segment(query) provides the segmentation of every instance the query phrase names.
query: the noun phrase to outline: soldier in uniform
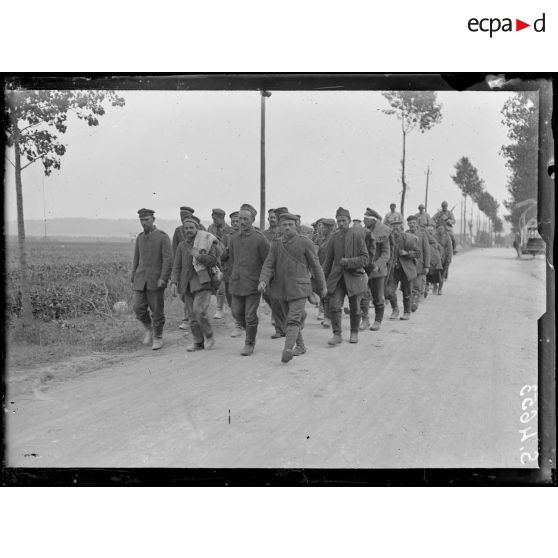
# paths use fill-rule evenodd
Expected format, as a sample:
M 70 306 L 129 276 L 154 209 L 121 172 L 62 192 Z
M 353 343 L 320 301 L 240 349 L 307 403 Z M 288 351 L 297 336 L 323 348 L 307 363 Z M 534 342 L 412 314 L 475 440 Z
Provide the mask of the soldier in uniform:
M 164 308 L 164 292 L 171 273 L 172 263 L 172 249 L 170 239 L 166 233 L 157 229 L 154 224 L 155 219 L 153 210 L 143 208 L 138 211 L 139 219 L 144 231 L 136 237 L 131 277 L 131 283 L 134 294 L 134 311 L 138 320 L 142 323 L 145 329 L 144 345 L 152 344 L 152 350 L 160 349 L 163 345 L 163 329 L 165 321 Z
M 363 314 L 361 330 L 367 327 L 372 331 L 376 331 L 380 329 L 383 318 L 385 305 L 384 295 L 385 279 L 388 273 L 388 263 L 390 260 L 390 241 L 391 229 L 386 225 L 382 224 L 382 220 L 379 213 L 370 208 L 367 208 L 364 217 L 364 223 L 369 232 L 371 240 L 368 241 L 370 261 L 367 271 L 369 275 L 368 282 L 375 311 L 374 323 L 370 326 L 368 314 L 369 312 L 369 303 L 366 296 L 361 304 L 361 310 Z
M 424 298 L 428 298 L 427 297 L 431 283 L 433 286 L 433 294 L 437 293 L 439 284 L 441 279 L 441 274 L 443 270 L 441 255 L 443 249 L 439 244 L 434 233 L 434 224 L 429 224 L 426 229 L 430 246 L 430 265 L 429 272 L 426 277 L 426 286 L 424 294 Z
M 353 226 L 352 224 L 353 228 L 362 228 L 362 220 L 358 219 L 354 219 L 352 220 Z
M 403 219 L 402 215 L 398 212 L 395 211 L 396 207 L 396 203 L 391 203 L 390 206 L 390 212 L 385 215 L 384 220 L 384 224 L 390 226 L 395 222 L 398 221 L 402 223 Z
M 318 221 L 318 232 L 315 244 L 319 262 L 323 269 L 327 250 L 327 244 L 335 227 L 336 223 L 334 219 L 324 218 L 320 218 Z M 322 321 L 322 325 L 325 329 L 331 327 L 331 321 L 329 315 L 329 299 L 326 295 L 325 297 L 320 297 L 320 304 L 318 317 L 318 321 Z M 313 291 L 319 294 L 318 287 L 316 280 L 313 277 Z
M 262 232 L 254 228 L 253 224 L 257 213 L 256 209 L 249 204 L 243 204 L 240 209 L 239 218 L 240 232 L 231 237 L 229 248 L 229 264 L 231 268 L 230 291 L 232 295 L 232 312 L 236 323 L 246 331 L 245 344 L 240 355 L 247 356 L 253 355 L 258 326 L 258 317 L 257 313 L 260 301 L 258 286 L 261 269 L 269 251 L 269 243 Z
M 456 242 L 452 230 L 453 226 L 456 222 L 455 218 L 451 210 L 448 210 L 448 205 L 447 201 L 443 201 L 441 205 L 441 209 L 434 215 L 433 219 L 437 227 L 439 222 L 443 222 L 446 226 L 446 230 L 450 237 L 452 244 L 452 250 L 453 254 L 456 254 Z
M 302 334 L 306 315 L 305 306 L 306 300 L 312 292 L 310 271 L 317 282 L 321 296 L 325 296 L 326 292 L 325 279 L 312 243 L 308 238 L 297 233 L 296 228 L 297 216 L 289 213 L 282 213 L 279 218 L 282 235 L 282 239 L 273 242 L 260 274 L 258 290 L 262 293 L 270 286 L 271 295 L 283 307 L 283 313 L 286 317 L 286 334 L 284 347 L 282 352 L 281 361 L 285 363 L 290 361 L 293 357 L 304 354 L 306 350 Z
M 227 242 L 227 238 L 233 233 L 232 229 L 225 221 L 225 211 L 219 208 L 212 209 L 212 217 L 213 223 L 208 228 L 208 232 L 209 232 L 218 239 L 218 254 L 221 258 Z M 215 319 L 223 319 L 224 315 L 223 310 L 226 297 L 225 287 L 225 283 L 223 279 L 216 292 L 216 312 L 214 316 Z
M 426 275 L 428 274 L 430 266 L 430 246 L 426 230 L 418 226 L 418 219 L 413 215 L 407 218 L 409 228 L 408 232 L 415 235 L 419 240 L 419 245 L 420 257 L 417 258 L 417 275 L 412 284 L 412 290 L 411 311 L 415 312 L 418 308 L 419 303 L 424 299 L 424 293 L 426 285 Z
M 172 268 L 171 287 L 173 295 L 178 291 L 188 310 L 190 318 L 190 329 L 193 341 L 185 350 L 191 352 L 204 349 L 211 349 L 215 342 L 211 323 L 207 314 L 213 289 L 210 272 L 219 262 L 218 241 L 211 233 L 199 230 L 199 219 L 193 215 L 184 219 L 183 224 L 186 238 L 177 247 Z
M 332 324 L 333 336 L 327 343 L 333 346 L 342 342 L 341 331 L 341 313 L 345 296 L 349 297 L 350 317 L 350 343 L 357 343 L 361 316 L 360 300 L 368 288 L 368 278 L 364 269 L 369 260 L 368 251 L 366 246 L 364 230 L 350 228 L 351 219 L 349 211 L 339 206 L 336 215 L 338 230 L 332 234 L 327 244 L 326 257 L 323 268 L 327 283 L 327 288 L 329 299 L 329 311 Z
M 268 219 L 269 227 L 263 233 L 266 238 L 269 242 L 275 240 L 279 233 L 278 221 L 278 217 L 275 209 L 268 209 Z
M 186 237 L 183 225 L 180 225 L 175 229 L 172 240 L 172 251 L 174 256 L 179 243 L 186 239 Z M 184 219 L 192 217 L 196 213 L 194 209 L 188 206 L 182 206 L 180 209 L 180 220 L 182 224 Z M 182 330 L 189 330 L 189 317 L 186 304 L 184 304 L 184 310 L 183 319 L 178 328 Z M 200 222 L 199 229 L 201 230 L 205 230 Z
M 449 267 L 451 263 L 453 255 L 453 248 L 450 237 L 442 220 L 437 224 L 436 231 L 436 238 L 441 249 L 440 252 L 442 265 L 443 269 L 441 275 L 439 285 L 437 292 L 438 296 L 442 294 L 443 281 L 447 279 Z
M 409 320 L 411 313 L 411 293 L 412 283 L 417 275 L 417 261 L 421 255 L 419 247 L 419 240 L 415 235 L 408 232 L 403 232 L 402 227 L 402 221 L 392 221 L 393 235 L 393 246 L 394 252 L 393 263 L 387 283 L 387 294 L 386 298 L 390 301 L 393 311 L 390 320 L 394 320 L 399 318 L 399 312 L 397 300 L 397 287 L 400 283 L 403 294 L 403 305 L 404 313 L 400 320 Z
M 433 221 L 429 214 L 426 212 L 424 204 L 420 204 L 418 207 L 419 211 L 415 216 L 417 219 L 418 225 L 420 228 L 424 228 L 433 223 Z

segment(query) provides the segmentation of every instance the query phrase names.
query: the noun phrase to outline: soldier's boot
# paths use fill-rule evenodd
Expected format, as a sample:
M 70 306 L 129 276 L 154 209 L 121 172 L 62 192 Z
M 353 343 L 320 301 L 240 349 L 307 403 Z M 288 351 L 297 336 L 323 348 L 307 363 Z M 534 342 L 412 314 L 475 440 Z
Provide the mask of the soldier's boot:
M 222 319 L 224 318 L 224 314 L 223 309 L 224 308 L 225 296 L 224 294 L 218 294 L 220 293 L 216 294 L 216 301 L 217 303 L 216 308 L 216 312 L 214 316 L 214 319 Z
M 232 338 L 236 338 L 241 336 L 244 332 L 244 330 L 241 325 L 237 324 L 236 323 L 230 334 L 231 339 Z
M 328 340 L 328 345 L 334 346 L 342 343 L 341 328 L 341 316 L 340 312 L 331 312 L 330 317 L 333 332 L 333 336 Z
M 281 338 L 286 336 L 286 333 L 282 331 L 278 328 L 277 327 L 275 333 L 271 335 L 271 339 L 276 339 Z
M 296 343 L 293 352 L 293 356 L 299 356 L 306 353 L 306 349 L 303 337 L 301 332 L 299 331 L 296 341 Z
M 361 320 L 361 315 L 350 315 L 350 334 L 349 343 L 358 343 L 358 336 L 359 328 Z
M 322 327 L 325 328 L 329 329 L 331 326 L 331 320 L 330 318 L 326 316 L 322 322 Z
M 369 328 L 370 326 L 370 318 L 368 314 L 363 314 L 358 327 L 359 331 L 364 331 L 364 330 Z
M 436 295 L 438 292 L 438 286 L 437 284 L 433 284 L 432 293 L 434 295 Z
M 409 320 L 411 315 L 411 302 L 410 298 L 406 298 L 408 299 L 404 299 L 403 304 L 404 302 L 404 312 L 402 317 L 400 317 L 400 320 Z
M 375 318 L 374 323 L 370 326 L 369 330 L 375 331 L 379 330 L 381 327 L 381 323 L 383 319 L 384 313 L 384 306 L 375 309 Z
M 162 348 L 164 344 L 163 340 L 162 335 L 160 336 L 154 336 L 153 340 L 152 349 L 153 350 L 157 350 Z
M 205 349 L 204 339 L 203 334 L 199 325 L 190 325 L 191 332 L 192 336 L 192 343 L 187 346 L 186 349 L 188 352 L 192 352 Z
M 204 345 L 205 349 L 210 350 L 208 349 L 212 349 L 215 345 L 215 340 L 213 335 L 209 336 L 211 337 L 206 337 Z
M 410 311 L 415 313 L 418 308 L 418 303 L 419 293 L 417 292 L 413 292 L 411 296 Z
M 320 301 L 319 310 L 317 318 L 318 321 L 323 321 L 325 316 L 324 315 L 324 310 L 323 303 L 324 302 Z
M 430 283 L 427 282 L 424 291 L 424 299 L 426 299 L 429 293 L 430 287 Z
M 299 334 L 300 330 L 299 326 L 289 325 L 286 329 L 286 333 L 284 347 L 281 358 L 281 362 L 286 363 L 293 359 L 294 353 L 294 347 Z
M 442 287 L 440 286 L 438 290 L 438 294 L 437 292 L 438 295 L 442 295 Z
M 258 326 L 256 325 L 246 326 L 246 331 L 245 344 L 240 354 L 243 356 L 250 356 L 253 354 L 255 345 L 256 337 Z
M 390 298 L 390 303 L 392 310 L 392 314 L 391 314 L 389 319 L 391 320 L 395 320 L 399 318 L 399 310 L 397 302 L 397 300 L 392 298 L 391 300 Z
M 147 346 L 148 345 L 152 344 L 153 340 L 153 330 L 151 325 L 143 324 L 144 326 L 145 332 L 144 337 L 142 341 L 142 344 Z

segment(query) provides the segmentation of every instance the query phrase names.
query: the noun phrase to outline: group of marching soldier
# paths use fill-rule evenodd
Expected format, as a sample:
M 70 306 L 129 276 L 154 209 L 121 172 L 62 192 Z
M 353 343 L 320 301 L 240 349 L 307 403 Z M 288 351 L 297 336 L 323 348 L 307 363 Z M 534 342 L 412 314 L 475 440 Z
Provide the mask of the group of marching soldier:
M 231 337 L 244 336 L 243 356 L 253 355 L 258 331 L 258 309 L 262 297 L 271 309 L 274 339 L 285 338 L 280 361 L 286 362 L 307 352 L 303 336 L 307 300 L 319 306 L 318 318 L 324 328 L 333 330 L 328 346 L 342 344 L 342 313 L 349 314 L 350 332 L 349 343 L 357 343 L 359 331 L 367 330 L 378 331 L 382 325 L 386 298 L 391 306 L 390 320 L 408 320 L 428 294 L 441 295 L 455 248 L 452 230 L 455 219 L 445 202 L 432 218 L 420 204 L 418 214 L 407 217 L 408 230 L 404 230 L 402 217 L 393 203 L 384 219 L 373 209 L 367 208 L 362 219 L 351 220 L 349 211 L 339 206 L 334 218 L 322 218 L 312 223 L 313 233 L 303 232 L 300 217 L 284 207 L 268 210 L 269 228 L 262 232 L 254 226 L 257 211 L 247 203 L 229 215 L 230 225 L 225 222 L 225 211 L 217 208 L 212 211 L 212 223 L 206 230 L 191 207 L 180 207 L 181 225 L 176 229 L 172 240 L 155 226 L 154 210 L 144 209 L 138 211 L 143 231 L 136 239 L 131 278 L 136 316 L 145 328 L 144 344 L 155 350 L 163 347 L 164 307 L 164 292 L 168 285 L 173 295 L 179 295 L 184 304 L 184 319 L 179 328 L 191 330 L 191 340 L 186 351 L 210 350 L 215 344 L 212 322 L 208 313 L 212 295 L 216 294 L 217 304 L 215 319 L 222 319 L 225 299 L 230 307 L 234 322 Z M 403 312 L 401 316 L 398 303 L 398 286 L 403 294 Z M 374 308 L 374 320 L 370 324 L 369 312 L 370 300 Z M 348 307 L 344 308 L 344 297 L 348 297 Z

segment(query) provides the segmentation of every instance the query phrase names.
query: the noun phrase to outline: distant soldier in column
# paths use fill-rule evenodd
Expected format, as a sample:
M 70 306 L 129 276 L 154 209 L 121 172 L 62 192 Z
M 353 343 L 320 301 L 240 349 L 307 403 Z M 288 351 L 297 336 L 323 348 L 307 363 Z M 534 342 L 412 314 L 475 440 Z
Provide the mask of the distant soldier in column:
M 362 222 L 362 220 L 358 219 L 353 219 L 352 222 L 352 227 L 355 228 L 361 228 L 363 227 Z
M 403 218 L 401 214 L 400 213 L 395 211 L 396 207 L 396 203 L 391 203 L 390 206 L 390 212 L 385 215 L 384 220 L 384 224 L 390 226 L 395 222 L 398 221 L 402 223 L 403 222 Z
M 186 238 L 177 247 L 172 269 L 171 288 L 174 295 L 178 291 L 188 310 L 190 318 L 190 329 L 192 336 L 192 343 L 185 348 L 189 352 L 205 349 L 211 349 L 215 343 L 212 325 L 208 315 L 209 304 L 213 290 L 211 283 L 211 271 L 218 263 L 218 256 L 217 239 L 208 232 L 199 230 L 199 219 L 193 215 L 190 217 L 186 217 L 183 222 Z
M 229 256 L 230 248 L 230 243 L 232 235 L 239 233 L 239 211 L 234 211 L 229 216 L 231 224 L 232 234 L 225 237 L 226 244 L 221 257 L 221 265 L 224 277 L 225 287 L 225 295 L 232 314 L 232 296 L 230 292 L 230 279 L 232 271 L 232 267 Z M 244 334 L 244 329 L 240 324 L 235 321 L 234 326 L 231 332 L 230 336 L 234 338 L 239 337 Z
M 341 324 L 343 303 L 345 296 L 349 297 L 350 317 L 350 343 L 358 343 L 358 334 L 361 316 L 360 300 L 368 288 L 368 278 L 364 269 L 369 260 L 368 251 L 366 246 L 364 230 L 350 228 L 351 219 L 349 210 L 339 207 L 336 213 L 338 229 L 331 237 L 327 245 L 326 259 L 323 268 L 327 283 L 330 317 L 332 324 L 333 336 L 327 343 L 333 346 L 342 343 L 342 328 Z
M 232 228 L 226 224 L 225 219 L 226 214 L 224 210 L 219 208 L 212 209 L 212 217 L 213 223 L 208 228 L 208 232 L 209 232 L 218 239 L 218 255 L 220 258 L 225 248 L 226 239 L 232 232 Z M 225 282 L 222 281 L 216 293 L 216 312 L 214 316 L 215 319 L 223 319 L 224 317 L 223 309 L 226 296 L 225 289 Z
M 433 287 L 433 294 L 437 294 L 441 279 L 442 280 L 441 276 L 443 269 L 441 253 L 442 255 L 443 249 L 439 244 L 436 238 L 434 224 L 429 224 L 426 229 L 430 246 L 430 265 L 429 272 L 426 276 L 426 286 L 424 294 L 424 298 L 427 298 L 431 284 Z
M 336 225 L 336 220 L 329 218 L 321 218 L 319 223 L 318 232 L 318 238 L 317 251 L 319 262 L 323 270 L 327 252 L 327 246 Z M 322 314 L 322 327 L 327 328 L 331 328 L 331 321 L 329 311 L 329 298 L 326 294 L 321 300 L 320 310 Z M 317 281 L 314 278 L 314 291 L 319 294 Z M 320 316 L 318 316 L 318 320 L 320 320 Z
M 253 354 L 258 327 L 258 317 L 257 313 L 260 301 L 260 293 L 258 289 L 259 279 L 263 264 L 269 252 L 269 243 L 262 232 L 253 227 L 257 212 L 255 208 L 249 204 L 243 204 L 240 209 L 239 218 L 240 232 L 231 237 L 229 248 L 229 261 L 232 268 L 229 288 L 232 295 L 232 309 L 234 320 L 246 331 L 244 348 L 240 351 L 242 356 L 249 356 Z
M 436 238 L 441 249 L 440 251 L 442 266 L 443 267 L 437 292 L 438 296 L 442 294 L 442 289 L 444 282 L 448 276 L 449 267 L 452 261 L 453 253 L 453 248 L 450 237 L 446 230 L 446 227 L 441 220 L 436 227 Z
M 407 232 L 403 232 L 402 222 L 393 220 L 392 224 L 394 245 L 393 243 L 394 255 L 393 266 L 389 275 L 387 285 L 387 297 L 390 302 L 393 311 L 390 320 L 394 320 L 398 318 L 402 320 L 409 320 L 411 313 L 411 293 L 412 283 L 417 275 L 417 261 L 421 254 L 419 248 L 419 239 L 414 235 Z M 403 307 L 404 313 L 402 317 L 399 317 L 399 310 L 397 300 L 397 288 L 400 283 L 403 296 Z
M 375 309 L 375 315 L 374 322 L 371 326 L 368 317 L 368 302 L 361 304 L 361 309 L 363 313 L 363 323 L 373 331 L 380 329 L 384 314 L 385 303 L 384 296 L 385 279 L 388 273 L 388 263 L 390 260 L 390 236 L 392 232 L 390 228 L 382 223 L 381 215 L 371 208 L 367 208 L 364 217 L 364 223 L 373 241 L 369 246 L 370 261 L 367 270 L 369 275 L 368 282 L 372 297 L 373 304 Z
M 153 210 L 143 208 L 138 211 L 139 219 L 144 231 L 136 238 L 131 277 L 131 282 L 134 293 L 134 310 L 137 318 L 145 327 L 144 345 L 152 344 L 152 350 L 160 349 L 163 345 L 163 328 L 165 323 L 164 306 L 164 292 L 171 273 L 172 265 L 172 248 L 170 239 L 166 233 L 157 229 L 154 224 L 155 219 Z
M 417 218 L 413 215 L 407 218 L 409 228 L 408 232 L 415 235 L 419 240 L 419 247 L 420 255 L 417 259 L 417 277 L 413 280 L 412 289 L 411 311 L 414 312 L 418 309 L 419 304 L 424 298 L 424 293 L 426 285 L 426 275 L 428 274 L 430 266 L 430 245 L 428 235 L 424 229 L 419 227 Z
M 269 226 L 263 233 L 267 240 L 270 242 L 276 239 L 279 234 L 278 217 L 275 209 L 268 209 L 268 220 Z
M 417 219 L 418 225 L 420 228 L 424 228 L 433 223 L 433 221 L 429 214 L 426 211 L 424 204 L 420 204 L 418 207 L 419 211 L 415 216 Z
M 452 250 L 453 254 L 456 254 L 456 242 L 452 230 L 453 226 L 456 222 L 455 218 L 451 210 L 448 210 L 448 205 L 447 201 L 443 201 L 441 205 L 441 209 L 434 215 L 433 219 L 437 227 L 438 223 L 442 222 L 446 225 L 446 229 L 451 239 L 452 245 Z
M 259 291 L 263 293 L 270 284 L 271 295 L 283 308 L 283 313 L 286 317 L 286 336 L 281 361 L 285 363 L 290 361 L 293 357 L 304 354 L 306 350 L 302 334 L 306 317 L 305 304 L 312 291 L 310 271 L 316 279 L 321 296 L 325 296 L 326 292 L 324 275 L 311 241 L 303 235 L 297 233 L 296 228 L 297 216 L 289 213 L 282 213 L 279 219 L 282 232 L 282 239 L 273 242 L 260 274 Z

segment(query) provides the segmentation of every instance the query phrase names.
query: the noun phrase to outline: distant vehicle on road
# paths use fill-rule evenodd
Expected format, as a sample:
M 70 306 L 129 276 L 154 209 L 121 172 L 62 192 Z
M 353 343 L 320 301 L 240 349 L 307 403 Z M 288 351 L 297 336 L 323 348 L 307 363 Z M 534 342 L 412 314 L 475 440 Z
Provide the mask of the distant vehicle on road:
M 518 257 L 524 254 L 530 254 L 534 257 L 538 254 L 546 254 L 546 248 L 545 243 L 538 231 L 536 216 L 526 219 L 529 212 L 529 208 L 521 216 L 519 220 L 520 232 L 520 240 L 519 247 L 516 248 L 518 252 Z

